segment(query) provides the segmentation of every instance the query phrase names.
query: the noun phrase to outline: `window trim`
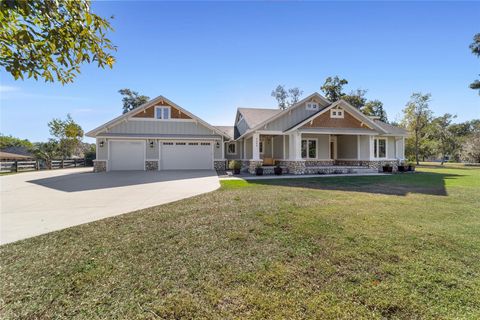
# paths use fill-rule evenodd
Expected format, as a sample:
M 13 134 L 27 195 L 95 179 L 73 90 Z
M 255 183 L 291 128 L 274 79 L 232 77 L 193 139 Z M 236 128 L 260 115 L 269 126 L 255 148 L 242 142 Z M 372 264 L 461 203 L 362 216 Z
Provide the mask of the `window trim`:
M 229 142 L 227 145 L 227 155 L 235 155 L 237 154 L 236 150 L 237 152 L 236 147 L 236 143 L 234 142 Z M 230 145 L 233 145 L 234 146 L 234 150 L 233 154 L 232 151 L 231 153 L 229 149 Z
M 306 105 L 306 110 L 313 111 L 320 109 L 319 108 L 319 107 L 318 103 L 314 102 L 307 102 Z
M 388 139 L 385 137 L 375 137 L 374 140 L 374 147 L 373 145 L 374 153 L 374 158 L 377 159 L 387 159 L 388 157 Z M 385 157 L 379 157 L 379 140 L 384 140 L 385 142 Z M 377 147 L 375 151 L 375 143 Z
M 345 111 L 342 109 L 336 108 L 338 109 L 330 109 L 330 117 L 333 118 L 341 119 L 344 118 Z M 341 113 L 339 116 L 339 112 Z
M 306 160 L 314 159 L 318 159 L 318 153 L 319 149 L 318 142 L 318 138 L 302 138 L 301 141 L 301 145 L 303 141 L 306 141 L 306 145 L 307 149 L 306 156 L 308 157 L 302 157 L 302 159 L 308 159 Z M 315 156 L 316 157 L 312 158 L 309 156 L 309 152 L 308 147 L 309 141 L 315 141 L 316 148 L 315 149 Z M 301 152 L 303 151 L 301 150 L 300 150 Z
M 167 106 L 155 106 L 155 115 L 154 113 L 155 120 L 170 120 L 172 119 L 171 114 L 171 107 Z M 167 109 L 168 111 L 168 118 L 163 118 L 163 113 L 163 109 Z M 162 117 L 162 118 L 159 118 L 157 117 L 157 113 L 159 109 L 162 109 L 161 113 Z

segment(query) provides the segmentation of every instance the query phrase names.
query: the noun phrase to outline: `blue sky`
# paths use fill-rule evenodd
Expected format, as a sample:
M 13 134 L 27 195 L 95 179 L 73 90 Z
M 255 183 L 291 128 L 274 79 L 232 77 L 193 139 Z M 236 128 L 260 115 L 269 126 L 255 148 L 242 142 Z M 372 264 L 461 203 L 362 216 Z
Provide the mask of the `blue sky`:
M 121 97 L 117 91 L 122 88 L 131 88 L 152 98 L 161 94 L 214 125 L 232 125 L 236 107 L 276 107 L 270 92 L 278 84 L 301 87 L 307 95 L 318 90 L 327 76 L 338 75 L 349 80 L 347 91 L 359 88 L 368 89 L 367 98 L 383 100 L 390 120 L 400 120 L 402 109 L 413 91 L 430 92 L 433 96 L 431 107 L 437 115 L 447 112 L 458 114 L 457 122 L 480 117 L 480 95 L 467 87 L 480 74 L 480 60 L 472 55 L 468 47 L 475 33 L 480 32 L 480 3 L 423 2 L 419 3 L 367 2 L 316 2 L 254 2 L 242 3 L 196 2 L 192 3 L 132 2 L 95 2 L 94 12 L 103 16 L 115 16 L 113 23 L 115 31 L 109 36 L 118 47 L 117 62 L 112 70 L 97 69 L 94 65 L 84 65 L 81 74 L 73 84 L 63 85 L 31 80 L 15 81 L 4 71 L 0 70 L 0 132 L 36 141 L 49 138 L 47 122 L 54 117 L 64 117 L 69 112 L 86 132 L 122 113 Z

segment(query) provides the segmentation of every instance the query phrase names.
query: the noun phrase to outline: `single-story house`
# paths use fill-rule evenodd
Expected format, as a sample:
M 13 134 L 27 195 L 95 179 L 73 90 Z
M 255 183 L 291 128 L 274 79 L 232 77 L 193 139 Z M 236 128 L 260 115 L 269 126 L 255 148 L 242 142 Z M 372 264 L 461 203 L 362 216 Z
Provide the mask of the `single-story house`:
M 396 170 L 399 163 L 404 160 L 404 148 L 407 131 L 367 116 L 343 100 L 331 102 L 318 93 L 314 93 L 285 110 L 260 108 L 238 108 L 234 126 L 213 126 L 164 97 L 160 96 L 133 110 L 87 133 L 87 136 L 96 138 L 97 156 L 94 167 L 94 171 L 133 170 L 161 170 L 210 169 L 225 170 L 228 160 L 238 160 L 242 162 L 243 170 L 253 173 L 257 166 L 268 166 L 279 165 L 286 171 L 293 174 L 301 174 L 317 172 L 319 167 L 347 166 L 377 168 L 389 163 Z

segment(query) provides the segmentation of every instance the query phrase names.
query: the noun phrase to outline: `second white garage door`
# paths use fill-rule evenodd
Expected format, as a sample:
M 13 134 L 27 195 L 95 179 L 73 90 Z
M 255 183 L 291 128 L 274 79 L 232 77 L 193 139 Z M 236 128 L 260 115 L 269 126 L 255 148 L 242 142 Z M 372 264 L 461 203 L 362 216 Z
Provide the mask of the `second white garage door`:
M 213 169 L 213 142 L 163 142 L 161 152 L 161 170 L 171 170 L 200 169 Z

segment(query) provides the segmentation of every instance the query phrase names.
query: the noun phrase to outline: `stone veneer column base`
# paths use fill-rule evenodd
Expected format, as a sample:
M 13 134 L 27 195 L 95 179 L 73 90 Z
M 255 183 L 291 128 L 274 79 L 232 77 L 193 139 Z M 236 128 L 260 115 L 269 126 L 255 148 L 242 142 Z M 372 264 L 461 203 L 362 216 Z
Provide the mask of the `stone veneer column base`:
M 93 170 L 95 173 L 102 172 L 106 172 L 107 161 L 105 160 L 93 160 L 94 165 Z
M 224 171 L 227 169 L 226 162 L 228 161 L 224 160 L 214 160 L 214 170 L 220 171 Z
M 145 170 L 148 171 L 158 171 L 158 160 L 149 160 L 145 161 Z
M 305 173 L 306 163 L 306 161 L 304 160 L 284 160 L 286 161 L 282 161 L 282 164 L 286 165 L 287 169 L 288 169 L 288 173 L 296 175 L 301 175 Z
M 255 170 L 258 165 L 262 166 L 261 165 L 263 164 L 263 160 L 250 160 L 249 163 L 248 167 L 248 171 L 250 174 L 254 174 L 256 173 Z

